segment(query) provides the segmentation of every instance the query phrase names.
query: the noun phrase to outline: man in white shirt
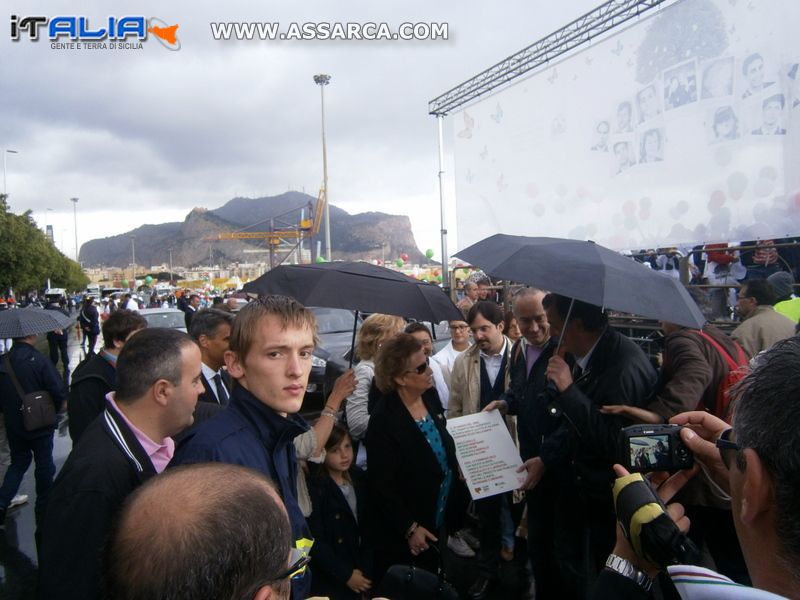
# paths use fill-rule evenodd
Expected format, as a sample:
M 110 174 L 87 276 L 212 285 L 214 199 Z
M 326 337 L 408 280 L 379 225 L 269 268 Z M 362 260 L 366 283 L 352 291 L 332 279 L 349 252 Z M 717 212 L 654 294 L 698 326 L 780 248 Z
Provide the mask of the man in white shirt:
M 450 378 L 453 366 L 456 359 L 459 355 L 470 347 L 470 332 L 469 325 L 464 321 L 449 321 L 448 325 L 451 335 L 451 341 L 431 358 L 435 362 L 440 366 L 445 382 L 449 388 L 450 382 Z

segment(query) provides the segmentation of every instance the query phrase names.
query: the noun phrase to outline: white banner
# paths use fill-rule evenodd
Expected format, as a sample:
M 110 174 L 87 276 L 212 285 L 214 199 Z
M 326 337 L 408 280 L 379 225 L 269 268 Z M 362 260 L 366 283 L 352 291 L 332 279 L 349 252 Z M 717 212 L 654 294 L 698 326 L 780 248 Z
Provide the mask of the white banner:
M 795 31 L 800 19 L 800 3 L 795 0 L 684 0 L 557 64 L 471 106 L 454 116 L 456 179 L 459 247 L 463 248 L 494 233 L 590 239 L 615 249 L 635 249 L 716 241 L 781 237 L 800 234 L 800 38 Z

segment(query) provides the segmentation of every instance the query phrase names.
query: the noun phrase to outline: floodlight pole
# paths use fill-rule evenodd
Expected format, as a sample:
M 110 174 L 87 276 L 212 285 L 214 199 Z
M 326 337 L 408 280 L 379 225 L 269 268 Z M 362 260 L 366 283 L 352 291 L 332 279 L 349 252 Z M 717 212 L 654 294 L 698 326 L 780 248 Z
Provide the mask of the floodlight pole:
M 74 225 L 75 247 L 75 261 L 80 264 L 79 258 L 78 245 L 77 219 L 77 204 L 80 198 L 74 197 L 69 199 L 73 203 L 74 221 Z
M 18 151 L 10 149 L 4 149 L 3 154 L 3 195 L 7 198 L 6 173 L 7 175 L 7 163 L 6 165 L 7 154 L 18 154 Z
M 325 194 L 325 234 L 326 256 L 327 261 L 331 262 L 331 245 L 330 222 L 330 203 L 328 191 L 327 161 L 325 128 L 325 113 L 324 92 L 325 86 L 329 84 L 331 76 L 326 74 L 319 74 L 314 76 L 314 83 L 320 86 L 321 98 L 322 146 L 323 154 L 323 187 Z
M 443 187 L 444 165 L 443 136 L 443 128 L 444 114 L 437 114 L 438 136 L 439 172 L 438 171 L 439 189 L 441 232 L 441 243 L 442 285 L 444 292 L 449 295 L 450 293 L 450 279 L 448 253 L 446 219 Z

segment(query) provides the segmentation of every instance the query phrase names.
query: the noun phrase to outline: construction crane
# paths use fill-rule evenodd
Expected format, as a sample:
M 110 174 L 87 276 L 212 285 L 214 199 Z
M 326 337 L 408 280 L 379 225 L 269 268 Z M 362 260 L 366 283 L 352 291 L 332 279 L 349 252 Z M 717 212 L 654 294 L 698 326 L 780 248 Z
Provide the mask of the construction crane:
M 306 239 L 310 239 L 319 233 L 323 214 L 327 200 L 324 187 L 321 187 L 315 206 L 312 207 L 310 201 L 307 206 L 312 218 L 306 218 L 301 212 L 301 218 L 298 224 L 291 224 L 281 220 L 280 218 L 298 211 L 302 211 L 307 207 L 299 207 L 261 221 L 237 231 L 225 232 L 207 236 L 202 238 L 203 241 L 244 240 L 246 239 L 264 240 L 268 247 L 270 255 L 270 269 L 275 266 L 275 252 L 280 247 L 288 250 L 281 263 Z M 248 231 L 247 230 L 269 222 L 269 231 Z

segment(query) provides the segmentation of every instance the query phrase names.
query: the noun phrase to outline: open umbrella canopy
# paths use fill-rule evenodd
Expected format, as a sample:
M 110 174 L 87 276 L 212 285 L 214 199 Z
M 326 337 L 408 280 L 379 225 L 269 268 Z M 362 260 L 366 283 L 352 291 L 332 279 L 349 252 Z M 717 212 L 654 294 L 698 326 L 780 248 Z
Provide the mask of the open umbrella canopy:
M 691 327 L 702 327 L 706 320 L 694 301 L 681 283 L 618 253 L 592 242 L 556 238 L 516 236 L 496 234 L 458 252 L 456 256 L 486 271 L 490 276 L 536 286 L 546 290 L 602 307 Z
M 56 310 L 47 310 L 35 307 L 0 311 L 0 338 L 17 338 L 26 337 L 30 335 L 44 333 L 58 329 L 65 329 L 75 324 L 73 319 Z
M 303 265 L 282 265 L 271 270 L 243 287 L 243 292 L 260 295 L 278 294 L 289 296 L 308 306 L 350 309 L 368 313 L 383 313 L 433 322 L 448 320 L 462 320 L 463 316 L 450 299 L 438 286 L 420 281 L 393 270 L 362 262 L 332 262 Z

